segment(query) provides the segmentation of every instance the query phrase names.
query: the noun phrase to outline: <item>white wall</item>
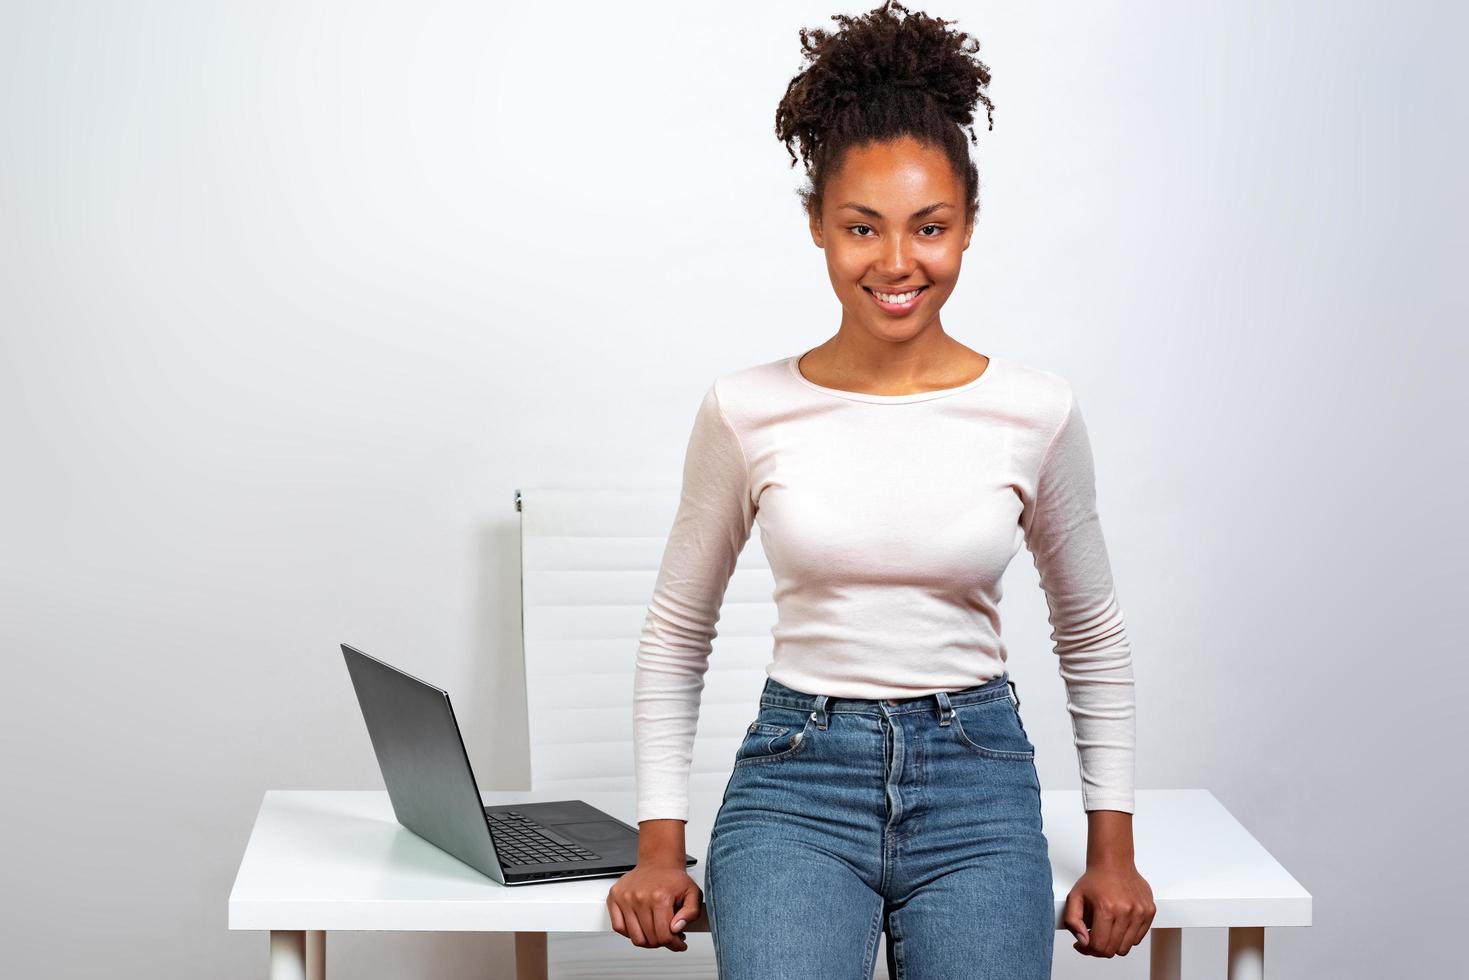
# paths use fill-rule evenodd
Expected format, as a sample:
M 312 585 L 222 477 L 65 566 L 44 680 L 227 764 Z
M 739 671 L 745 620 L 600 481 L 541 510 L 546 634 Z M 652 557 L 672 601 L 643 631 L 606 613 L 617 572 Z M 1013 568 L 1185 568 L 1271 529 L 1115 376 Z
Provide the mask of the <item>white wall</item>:
M 0 642 L 5 660 L 4 972 L 17 976 L 263 976 L 264 935 L 226 931 L 226 897 L 261 794 L 268 788 L 379 788 L 380 779 L 336 644 L 353 641 L 453 690 L 485 788 L 518 788 L 524 779 L 513 489 L 534 484 L 675 482 L 697 397 L 714 375 L 816 346 L 835 329 L 839 311 L 793 196 L 801 178 L 772 134 L 774 108 L 800 61 L 797 31 L 847 9 L 809 3 L 492 5 L 469 3 L 5 3 L 0 8 Z M 983 214 L 945 327 L 967 344 L 1066 373 L 1089 406 L 1103 517 L 1139 674 L 1140 787 L 1208 786 L 1316 896 L 1316 927 L 1269 932 L 1272 975 L 1347 978 L 1450 975 L 1458 894 L 1443 858 L 1460 833 L 1446 807 L 1461 803 L 1465 520 L 1465 292 L 1465 103 L 1461 41 L 1469 21 L 1460 5 L 1319 2 L 982 4 L 956 1 L 927 8 L 979 36 L 995 79 L 996 128 L 979 134 Z M 1007 634 L 1047 786 L 1075 786 L 1075 763 L 1033 570 L 1022 551 L 1009 584 Z M 363 977 L 501 977 L 502 936 L 331 936 L 333 971 Z M 1145 976 L 1145 952 L 1099 965 L 1059 935 L 1056 976 Z M 1204 936 L 1202 976 L 1221 976 L 1222 935 Z

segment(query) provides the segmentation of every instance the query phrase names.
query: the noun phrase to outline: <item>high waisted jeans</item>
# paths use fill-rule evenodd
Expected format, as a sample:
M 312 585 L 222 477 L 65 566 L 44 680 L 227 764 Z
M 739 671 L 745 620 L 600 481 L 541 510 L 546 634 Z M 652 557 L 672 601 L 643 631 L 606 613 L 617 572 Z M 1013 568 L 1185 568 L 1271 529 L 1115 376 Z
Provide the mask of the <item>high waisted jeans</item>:
M 1047 840 L 1043 833 L 1034 751 L 1021 722 L 1013 683 L 1006 674 L 978 686 L 901 701 L 850 699 L 800 693 L 767 677 L 756 719 L 747 727 L 711 835 L 705 870 L 705 903 L 721 980 L 870 980 L 880 936 L 886 930 L 888 970 L 893 980 L 1035 980 L 1050 977 L 1056 918 Z

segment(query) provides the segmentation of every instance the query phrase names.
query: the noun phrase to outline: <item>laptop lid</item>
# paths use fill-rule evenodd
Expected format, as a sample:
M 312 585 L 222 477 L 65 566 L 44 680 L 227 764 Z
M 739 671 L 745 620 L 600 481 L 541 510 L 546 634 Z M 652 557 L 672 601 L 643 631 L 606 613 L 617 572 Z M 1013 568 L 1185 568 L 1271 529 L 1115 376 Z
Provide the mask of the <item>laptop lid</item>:
M 486 822 L 484 807 L 447 692 L 344 643 L 340 645 L 354 686 L 397 820 L 407 829 L 502 884 L 506 882 Z

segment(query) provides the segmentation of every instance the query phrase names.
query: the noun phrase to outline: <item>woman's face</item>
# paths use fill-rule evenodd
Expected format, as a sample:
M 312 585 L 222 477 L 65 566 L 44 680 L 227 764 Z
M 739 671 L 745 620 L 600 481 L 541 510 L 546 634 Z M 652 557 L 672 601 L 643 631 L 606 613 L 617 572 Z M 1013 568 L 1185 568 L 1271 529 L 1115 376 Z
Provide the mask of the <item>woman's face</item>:
M 974 224 L 966 220 L 963 182 L 940 151 L 905 137 L 895 141 L 850 149 L 839 170 L 828 176 L 821 214 L 811 216 L 810 227 L 815 244 L 824 249 L 831 283 L 844 309 L 842 329 L 862 329 L 885 341 L 905 341 L 938 321 L 938 312 L 956 286 L 963 251 L 968 247 Z M 921 292 L 903 302 L 886 302 L 874 293 L 903 294 L 920 287 Z

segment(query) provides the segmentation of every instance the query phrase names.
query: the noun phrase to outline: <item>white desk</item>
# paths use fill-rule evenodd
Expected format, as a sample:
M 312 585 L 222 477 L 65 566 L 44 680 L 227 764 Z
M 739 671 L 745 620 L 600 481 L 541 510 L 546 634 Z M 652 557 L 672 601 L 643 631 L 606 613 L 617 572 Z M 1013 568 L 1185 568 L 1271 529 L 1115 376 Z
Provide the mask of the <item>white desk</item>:
M 499 931 L 516 933 L 517 978 L 527 980 L 546 977 L 546 932 L 612 931 L 606 900 L 613 878 L 566 881 L 507 888 L 480 874 L 398 825 L 385 791 L 267 791 L 229 897 L 230 930 L 269 930 L 272 980 L 324 980 L 325 934 L 328 930 Z M 1206 790 L 1139 790 L 1134 821 L 1136 864 L 1153 889 L 1157 912 L 1151 931 L 1151 980 L 1178 980 L 1182 977 L 1181 928 L 1229 927 L 1229 980 L 1261 980 L 1265 926 L 1305 926 L 1311 923 L 1311 897 Z M 1068 892 L 1085 867 L 1086 821 L 1078 791 L 1044 791 L 1043 820 L 1053 866 L 1057 929 Z M 686 835 L 688 852 L 700 860 L 689 872 L 702 889 L 709 833 L 723 793 L 693 793 Z M 635 803 L 632 792 L 575 794 L 631 824 Z M 566 794 L 501 791 L 482 794 L 486 805 L 568 798 Z M 707 932 L 707 919 L 701 915 L 687 930 Z M 670 950 L 638 950 L 651 956 L 678 957 Z

